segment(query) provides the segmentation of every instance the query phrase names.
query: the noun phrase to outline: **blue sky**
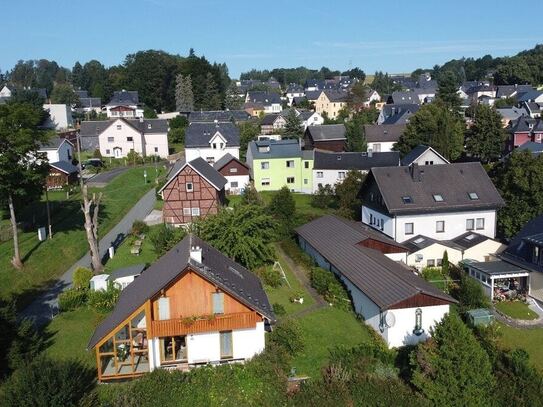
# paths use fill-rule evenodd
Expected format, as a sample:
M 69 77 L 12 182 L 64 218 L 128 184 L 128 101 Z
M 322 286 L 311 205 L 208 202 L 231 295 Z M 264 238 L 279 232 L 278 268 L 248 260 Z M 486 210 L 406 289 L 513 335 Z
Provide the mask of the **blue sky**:
M 419 67 L 431 67 L 453 58 L 479 56 L 490 53 L 494 56 L 510 55 L 543 41 L 536 31 L 518 27 L 518 17 L 505 12 L 512 4 L 503 2 L 508 7 L 499 7 L 502 0 L 440 1 L 418 0 L 409 2 L 401 1 L 304 1 L 298 0 L 242 1 L 198 0 L 189 2 L 182 0 L 133 0 L 109 1 L 57 0 L 50 2 L 36 0 L 7 1 L 2 6 L 3 23 L 0 27 L 0 69 L 4 71 L 11 68 L 19 59 L 52 59 L 65 66 L 72 67 L 75 61 L 99 60 L 108 66 L 122 63 L 128 53 L 146 49 L 160 49 L 185 56 L 191 46 L 212 61 L 226 62 L 233 77 L 249 69 L 304 66 L 315 68 L 323 66 L 341 70 L 358 66 L 368 73 L 380 70 L 396 73 L 409 72 Z M 531 2 L 529 10 L 522 8 L 531 15 L 543 15 L 543 2 Z

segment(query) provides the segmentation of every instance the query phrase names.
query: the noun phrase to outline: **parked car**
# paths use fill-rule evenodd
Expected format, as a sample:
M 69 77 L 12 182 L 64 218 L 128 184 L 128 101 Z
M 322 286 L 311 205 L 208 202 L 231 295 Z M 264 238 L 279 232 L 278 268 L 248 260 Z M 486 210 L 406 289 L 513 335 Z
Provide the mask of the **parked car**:
M 89 167 L 99 168 L 103 167 L 103 163 L 101 159 L 96 158 L 92 158 L 82 163 L 82 169 L 86 169 L 84 168 Z

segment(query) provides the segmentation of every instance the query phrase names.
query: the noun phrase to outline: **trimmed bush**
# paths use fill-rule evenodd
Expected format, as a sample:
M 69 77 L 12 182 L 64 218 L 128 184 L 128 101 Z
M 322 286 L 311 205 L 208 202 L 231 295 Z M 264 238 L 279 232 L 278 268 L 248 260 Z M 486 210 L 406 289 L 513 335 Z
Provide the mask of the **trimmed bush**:
M 274 288 L 280 287 L 283 281 L 282 277 L 278 271 L 273 269 L 273 267 L 269 266 L 265 266 L 259 268 L 255 270 L 255 274 L 262 280 L 264 284 Z
M 286 239 L 280 242 L 281 247 L 285 252 L 295 263 L 300 264 L 308 269 L 314 266 L 314 262 L 311 257 L 301 250 L 301 249 L 295 241 L 291 239 Z
M 81 307 L 85 305 L 88 297 L 88 293 L 87 290 L 75 289 L 69 289 L 59 294 L 58 298 L 58 302 L 59 308 L 61 312 L 71 311 Z
M 73 279 L 73 288 L 79 290 L 84 290 L 89 289 L 90 285 L 90 281 L 93 276 L 92 271 L 88 268 L 82 267 L 78 267 L 74 272 L 72 277 Z
M 323 269 L 319 267 L 313 267 L 310 274 L 311 284 L 317 291 L 321 295 L 323 296 L 325 300 L 341 309 L 349 310 L 352 308 L 350 299 L 348 293 L 341 283 L 332 272 Z
M 88 299 L 88 304 L 96 311 L 100 313 L 107 313 L 112 311 L 116 304 L 118 300 L 121 290 L 110 283 L 108 286 L 107 290 L 103 290 L 93 291 L 89 292 Z
M 291 319 L 285 319 L 278 322 L 271 333 L 268 335 L 269 342 L 283 349 L 289 356 L 294 356 L 304 350 L 304 342 L 302 330 L 297 320 Z
M 137 236 L 148 233 L 149 231 L 149 226 L 144 222 L 140 220 L 135 220 L 132 225 L 131 232 L 130 232 L 133 236 Z

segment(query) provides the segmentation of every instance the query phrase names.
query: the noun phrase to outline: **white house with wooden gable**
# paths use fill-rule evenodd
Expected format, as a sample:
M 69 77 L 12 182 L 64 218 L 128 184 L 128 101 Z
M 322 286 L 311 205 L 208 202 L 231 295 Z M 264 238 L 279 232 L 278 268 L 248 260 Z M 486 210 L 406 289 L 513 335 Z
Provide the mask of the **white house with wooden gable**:
M 419 145 L 411 150 L 409 153 L 407 153 L 401 161 L 401 165 L 405 166 L 409 166 L 415 164 L 422 166 L 423 165 L 430 165 L 449 164 L 449 161 L 440 154 L 434 149 L 432 147 L 423 145 Z
M 239 159 L 240 137 L 239 129 L 232 122 L 193 122 L 186 128 L 185 135 L 185 160 L 191 161 L 199 157 L 201 157 L 211 165 L 218 161 L 227 154 Z
M 496 228 L 496 211 L 505 204 L 480 162 L 420 166 L 416 163 L 410 166 L 372 168 L 361 189 L 362 205 L 362 222 L 386 234 L 398 242 L 403 242 L 420 234 L 440 241 L 453 239 L 467 232 L 473 231 L 491 238 L 495 238 Z

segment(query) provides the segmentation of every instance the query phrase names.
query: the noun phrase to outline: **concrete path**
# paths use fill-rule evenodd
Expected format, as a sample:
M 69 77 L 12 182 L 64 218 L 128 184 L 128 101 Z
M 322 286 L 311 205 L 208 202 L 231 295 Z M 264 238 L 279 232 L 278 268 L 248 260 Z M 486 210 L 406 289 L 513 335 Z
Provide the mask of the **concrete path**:
M 21 316 L 33 319 L 37 327 L 42 326 L 51 320 L 58 311 L 58 303 L 57 298 L 60 293 L 70 287 L 72 283 L 72 275 L 76 268 L 81 266 L 86 267 L 90 267 L 90 254 L 88 253 L 74 264 L 46 291 L 37 298 L 25 309 L 21 312 Z M 154 206 L 156 200 L 155 189 L 153 188 L 142 197 L 117 225 L 112 228 L 99 242 L 100 254 L 106 259 L 108 255 L 108 248 L 113 245 L 116 247 L 121 243 L 125 236 L 130 230 L 132 225 L 135 220 L 143 220 L 150 213 Z
M 104 187 L 111 181 L 116 177 L 125 172 L 130 168 L 127 167 L 119 167 L 108 171 L 99 173 L 94 176 L 87 181 L 87 185 L 90 187 Z

